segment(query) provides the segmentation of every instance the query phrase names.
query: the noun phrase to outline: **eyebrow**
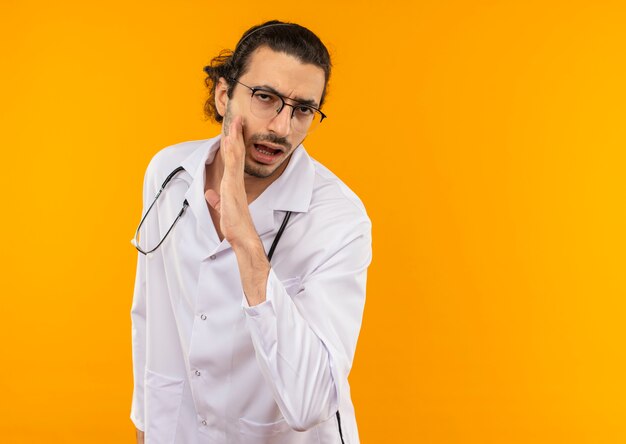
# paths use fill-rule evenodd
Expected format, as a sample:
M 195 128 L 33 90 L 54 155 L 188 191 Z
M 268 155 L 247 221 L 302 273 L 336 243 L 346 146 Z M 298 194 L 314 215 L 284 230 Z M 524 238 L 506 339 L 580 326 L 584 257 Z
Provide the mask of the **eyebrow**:
M 264 85 L 253 86 L 256 88 L 266 90 L 282 97 L 286 99 L 292 100 L 298 104 L 307 105 L 318 109 L 319 106 L 315 100 L 309 99 L 305 99 L 297 96 L 293 98 L 285 96 L 279 92 L 274 88 L 268 85 L 264 84 Z

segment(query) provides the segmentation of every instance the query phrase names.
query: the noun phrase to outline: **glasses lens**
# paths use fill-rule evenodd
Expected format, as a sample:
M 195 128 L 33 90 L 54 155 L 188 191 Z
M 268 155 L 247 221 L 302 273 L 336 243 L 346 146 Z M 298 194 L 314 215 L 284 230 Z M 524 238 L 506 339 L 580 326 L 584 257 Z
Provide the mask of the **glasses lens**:
M 271 119 L 275 117 L 283 105 L 284 102 L 280 96 L 264 90 L 256 90 L 251 97 L 251 110 L 252 114 L 261 119 Z M 292 110 L 292 117 L 291 121 L 294 130 L 301 133 L 312 132 L 320 123 L 322 119 L 322 115 L 315 109 L 304 105 L 300 106 L 294 104 L 293 107 L 289 106 L 289 110 Z
M 317 111 L 316 110 L 312 110 L 312 117 L 307 124 L 307 128 L 304 128 L 303 131 L 310 133 L 316 129 L 320 124 L 322 119 L 322 115 Z
M 267 91 L 258 90 L 253 93 L 251 100 L 251 112 L 257 117 L 263 119 L 269 119 L 275 117 L 283 102 L 280 97 Z
M 294 105 L 293 111 L 292 122 L 293 128 L 297 131 L 303 133 L 307 132 L 311 132 L 319 122 L 322 116 L 313 108 L 303 105 Z

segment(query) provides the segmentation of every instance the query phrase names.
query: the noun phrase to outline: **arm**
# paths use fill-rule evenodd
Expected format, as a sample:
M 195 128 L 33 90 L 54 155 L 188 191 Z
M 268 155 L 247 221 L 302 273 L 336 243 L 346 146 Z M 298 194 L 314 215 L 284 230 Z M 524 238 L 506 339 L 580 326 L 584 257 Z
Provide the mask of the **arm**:
M 140 431 L 144 430 L 144 379 L 146 347 L 146 316 L 145 291 L 146 287 L 145 282 L 145 255 L 138 253 L 137 271 L 136 273 L 135 286 L 131 311 L 132 337 L 132 349 L 133 371 L 134 384 L 130 417 L 136 428 Z
M 343 235 L 334 235 L 327 258 L 304 280 L 304 290 L 292 299 L 272 271 L 248 210 L 243 174 L 245 150 L 239 117 L 234 117 L 221 142 L 224 170 L 219 194 L 214 190 L 206 190 L 206 200 L 220 215 L 220 229 L 236 254 L 244 294 L 249 307 L 246 311 L 247 319 L 260 368 L 288 424 L 295 430 L 305 430 L 333 415 L 339 404 L 339 397 L 350 370 L 360 327 L 365 295 L 366 270 L 371 260 L 371 225 L 365 216 L 360 223 L 350 219 L 342 229 Z
M 144 381 L 146 357 L 146 256 L 138 252 L 137 255 L 137 264 L 131 313 L 132 349 L 133 373 L 134 384 L 130 417 L 137 429 L 137 436 L 138 442 L 143 443 L 144 417 Z M 142 215 L 145 210 L 148 184 L 148 170 L 144 176 L 143 191 L 143 206 Z M 146 224 L 144 224 L 140 233 L 140 239 L 147 239 L 146 232 Z M 141 435 L 141 441 L 138 440 Z
M 289 296 L 272 270 L 270 271 L 265 292 L 267 299 L 264 303 L 244 309 L 260 368 L 288 424 L 296 430 L 306 430 L 327 419 L 337 411 L 342 388 L 350 371 L 360 328 L 365 297 L 366 271 L 371 259 L 371 247 L 369 226 L 361 226 L 353 238 L 330 255 L 327 260 L 302 282 L 302 290 L 294 296 Z M 245 273 L 241 270 L 243 281 Z
M 262 244 L 256 232 L 252 218 L 249 211 L 244 179 L 245 149 L 242 130 L 242 120 L 240 116 L 235 116 L 232 120 L 230 126 L 224 130 L 220 148 L 224 162 L 224 170 L 220 186 L 219 194 L 214 190 L 210 189 L 205 192 L 206 201 L 220 214 L 220 229 L 225 238 L 229 241 L 236 255 L 245 295 L 252 306 L 265 301 L 265 288 L 270 267 Z

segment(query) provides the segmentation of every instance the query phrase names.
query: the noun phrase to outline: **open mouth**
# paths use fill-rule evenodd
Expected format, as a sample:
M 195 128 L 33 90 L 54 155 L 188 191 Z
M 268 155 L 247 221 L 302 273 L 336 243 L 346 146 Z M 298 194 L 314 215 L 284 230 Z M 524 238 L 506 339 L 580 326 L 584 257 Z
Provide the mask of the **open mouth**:
M 254 144 L 255 149 L 260 153 L 267 156 L 274 156 L 280 153 L 281 151 L 282 150 L 272 148 L 266 145 L 260 144 Z

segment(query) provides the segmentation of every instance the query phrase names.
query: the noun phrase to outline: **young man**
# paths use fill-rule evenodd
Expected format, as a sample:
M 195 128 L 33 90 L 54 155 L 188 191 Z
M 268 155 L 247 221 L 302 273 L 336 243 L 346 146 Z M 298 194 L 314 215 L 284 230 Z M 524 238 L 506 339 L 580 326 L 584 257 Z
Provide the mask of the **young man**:
M 139 241 L 133 241 L 139 252 L 134 298 L 131 312 L 135 385 L 131 417 L 138 431 L 138 441 L 156 444 L 243 443 L 299 444 L 360 442 L 347 378 L 352 364 L 364 306 L 367 268 L 371 260 L 371 223 L 360 200 L 337 177 L 309 156 L 301 144 L 308 133 L 324 119 L 321 109 L 332 65 L 326 48 L 314 33 L 296 24 L 271 21 L 247 30 L 232 53 L 221 53 L 206 69 L 210 98 L 205 108 L 222 126 L 222 134 L 210 140 L 183 143 L 161 150 L 149 164 L 144 181 L 144 208 L 148 211 L 138 229 Z

